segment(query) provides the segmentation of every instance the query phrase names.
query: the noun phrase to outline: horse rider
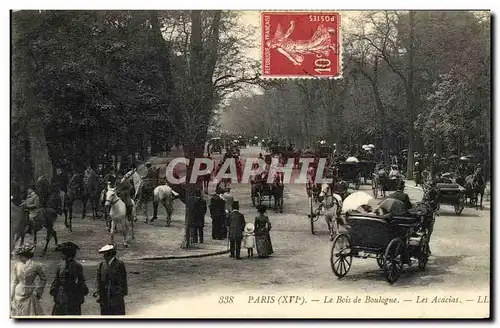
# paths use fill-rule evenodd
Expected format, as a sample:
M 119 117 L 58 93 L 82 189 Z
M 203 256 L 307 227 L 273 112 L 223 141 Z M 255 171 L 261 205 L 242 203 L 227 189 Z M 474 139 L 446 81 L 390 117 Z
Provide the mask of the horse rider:
M 144 177 L 142 177 L 144 185 L 143 190 L 145 193 L 153 195 L 152 194 L 154 189 L 157 185 L 158 176 L 157 173 L 156 169 L 154 168 L 150 162 L 146 162 L 145 166 L 147 170 L 147 171 Z
M 64 172 L 63 171 L 61 167 L 56 167 L 56 174 L 53 176 L 52 181 L 52 186 L 58 190 L 59 196 L 61 200 L 61 203 L 64 209 L 64 202 L 65 194 L 67 193 L 67 189 L 69 182 L 68 175 Z
M 84 177 L 87 178 L 93 175 L 97 175 L 96 174 L 92 167 L 90 163 L 89 162 L 86 166 L 86 170 L 84 172 Z
M 112 165 L 111 168 L 110 172 L 105 175 L 104 178 L 104 182 L 106 185 L 107 186 L 109 185 L 114 186 L 116 182 L 117 178 L 114 167 Z
M 40 201 L 39 197 L 36 193 L 34 187 L 30 186 L 27 191 L 27 197 L 25 201 L 20 204 L 21 208 L 23 208 L 27 213 L 28 211 L 28 219 L 34 222 L 36 218 L 40 215 L 41 211 Z
M 131 215 L 132 215 L 133 204 L 131 195 L 132 193 L 132 186 L 129 181 L 124 181 L 122 182 L 117 184 L 116 188 L 117 192 L 117 196 L 125 203 L 126 207 L 126 215 L 129 221 L 133 220 L 132 219 Z

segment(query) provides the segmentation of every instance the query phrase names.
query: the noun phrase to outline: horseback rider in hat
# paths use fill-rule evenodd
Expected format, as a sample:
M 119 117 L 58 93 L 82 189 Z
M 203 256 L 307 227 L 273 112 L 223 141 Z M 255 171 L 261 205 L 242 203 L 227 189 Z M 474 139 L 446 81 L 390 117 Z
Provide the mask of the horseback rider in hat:
M 157 184 L 158 176 L 157 171 L 152 165 L 150 162 L 146 162 L 145 165 L 147 171 L 146 175 L 141 178 L 145 181 L 144 182 L 143 192 L 146 193 L 146 198 L 148 195 L 152 196 L 154 188 L 158 185 Z
M 62 260 L 57 268 L 55 278 L 50 288 L 50 293 L 54 298 L 55 303 L 53 308 L 52 315 L 81 315 L 81 306 L 84 302 L 84 298 L 88 294 L 89 290 L 85 282 L 85 278 L 83 274 L 83 266 L 74 259 L 79 248 L 74 242 L 65 242 L 57 246 L 56 251 L 60 251 Z
M 132 189 L 133 187 L 129 181 L 125 180 L 123 181 L 122 181 L 116 185 L 117 195 L 124 203 L 126 206 L 126 215 L 129 221 L 131 221 L 133 217 L 131 217 L 134 204 L 133 205 L 132 198 Z M 135 168 L 130 168 L 133 169 Z
M 28 216 L 29 220 L 34 221 L 39 216 L 41 212 L 41 208 L 40 199 L 38 195 L 36 194 L 34 186 L 30 186 L 27 190 L 27 196 L 26 200 L 21 203 L 20 207 L 24 209 L 28 214 Z

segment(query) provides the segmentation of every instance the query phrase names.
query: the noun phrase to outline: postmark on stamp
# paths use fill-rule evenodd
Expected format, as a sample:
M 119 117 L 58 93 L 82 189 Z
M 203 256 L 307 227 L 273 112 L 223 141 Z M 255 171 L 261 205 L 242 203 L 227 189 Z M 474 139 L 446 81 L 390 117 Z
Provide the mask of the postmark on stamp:
M 262 77 L 267 78 L 291 78 L 316 77 L 335 78 L 341 76 L 340 35 L 340 14 L 336 12 L 262 12 L 261 17 L 262 39 Z

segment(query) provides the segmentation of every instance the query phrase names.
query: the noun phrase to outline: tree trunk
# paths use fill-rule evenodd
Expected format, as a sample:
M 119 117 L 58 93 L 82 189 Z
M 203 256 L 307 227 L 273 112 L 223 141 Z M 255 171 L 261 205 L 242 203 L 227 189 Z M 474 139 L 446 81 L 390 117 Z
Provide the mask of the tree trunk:
M 34 179 L 38 179 L 40 176 L 44 176 L 51 180 L 53 173 L 53 168 L 51 160 L 49 154 L 44 130 L 43 123 L 40 119 L 36 118 L 32 118 L 28 125 L 28 133 L 30 145 L 30 152 L 33 165 L 34 169 Z
M 414 152 L 413 148 L 414 140 L 414 124 L 415 120 L 414 103 L 413 83 L 414 65 L 414 21 L 415 11 L 410 11 L 408 20 L 409 34 L 409 38 L 407 70 L 406 101 L 407 114 L 409 118 L 408 131 L 408 156 L 407 171 L 406 178 L 412 180 L 413 178 L 413 168 Z

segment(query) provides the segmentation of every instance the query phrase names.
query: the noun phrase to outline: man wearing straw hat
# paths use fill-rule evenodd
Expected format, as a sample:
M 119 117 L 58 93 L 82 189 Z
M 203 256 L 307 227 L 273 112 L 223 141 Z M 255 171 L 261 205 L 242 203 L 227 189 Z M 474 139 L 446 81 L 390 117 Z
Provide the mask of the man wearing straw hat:
M 125 306 L 124 297 L 128 294 L 127 277 L 124 263 L 116 257 L 116 245 L 112 244 L 107 244 L 99 250 L 99 253 L 103 254 L 104 260 L 99 265 L 97 271 L 95 283 L 95 291 L 93 296 L 97 297 L 97 301 L 100 305 L 101 311 L 101 315 L 125 315 Z

